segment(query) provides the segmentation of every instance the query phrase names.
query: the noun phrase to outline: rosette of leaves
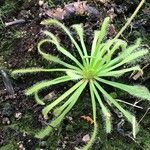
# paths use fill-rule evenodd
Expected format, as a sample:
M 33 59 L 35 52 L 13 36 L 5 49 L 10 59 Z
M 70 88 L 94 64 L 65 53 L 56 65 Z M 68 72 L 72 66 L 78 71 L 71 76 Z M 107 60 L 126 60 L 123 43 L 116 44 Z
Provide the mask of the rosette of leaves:
M 88 149 L 91 145 L 96 137 L 97 132 L 98 130 L 96 105 L 99 105 L 100 111 L 102 112 L 105 124 L 106 133 L 110 133 L 112 129 L 111 116 L 112 116 L 106 104 L 111 104 L 112 107 L 116 107 L 132 125 L 133 136 L 135 137 L 138 130 L 138 125 L 135 116 L 128 111 L 123 108 L 121 104 L 108 93 L 106 89 L 104 89 L 104 84 L 111 86 L 112 88 L 116 88 L 120 89 L 129 94 L 138 98 L 146 100 L 150 100 L 150 95 L 149 91 L 146 87 L 139 85 L 128 85 L 117 82 L 117 78 L 124 75 L 126 73 L 134 71 L 142 71 L 138 65 L 124 68 L 125 64 L 128 64 L 137 59 L 147 54 L 148 50 L 144 49 L 140 49 L 140 39 L 137 40 L 134 45 L 128 46 L 124 40 L 114 38 L 112 39 L 104 40 L 106 36 L 109 23 L 109 18 L 107 17 L 102 24 L 101 29 L 94 31 L 94 36 L 90 52 L 87 49 L 84 40 L 84 31 L 82 25 L 80 24 L 73 25 L 73 27 L 79 37 L 80 44 L 78 44 L 67 27 L 60 22 L 56 20 L 52 19 L 43 21 L 42 24 L 47 25 L 55 25 L 59 27 L 67 34 L 75 48 L 77 53 L 76 57 L 72 55 L 72 53 L 63 46 L 55 35 L 48 31 L 42 31 L 48 37 L 38 43 L 38 51 L 45 60 L 57 63 L 63 67 L 50 69 L 36 68 L 21 69 L 13 71 L 12 74 L 13 76 L 19 74 L 42 72 L 63 72 L 63 75 L 59 77 L 52 80 L 45 80 L 34 85 L 26 90 L 26 95 L 34 95 L 37 103 L 44 106 L 42 112 L 45 118 L 47 118 L 50 111 L 54 111 L 55 117 L 50 123 L 51 124 L 47 126 L 38 133 L 36 135 L 37 138 L 43 138 L 49 134 L 53 129 L 52 127 L 57 127 L 77 102 L 80 97 L 80 95 L 84 92 L 86 88 L 89 88 L 93 113 L 94 127 L 91 137 L 90 141 L 88 143 L 83 149 Z M 53 100 L 50 104 L 46 104 L 39 97 L 39 91 L 50 86 L 62 83 L 66 83 L 70 81 L 74 81 L 74 85 L 66 91 L 58 98 Z M 46 43 L 50 43 L 56 46 L 57 50 L 63 54 L 66 57 L 71 60 L 74 64 L 66 62 L 57 57 L 43 51 L 42 46 Z M 115 78 L 116 76 L 116 81 L 111 81 L 111 77 Z

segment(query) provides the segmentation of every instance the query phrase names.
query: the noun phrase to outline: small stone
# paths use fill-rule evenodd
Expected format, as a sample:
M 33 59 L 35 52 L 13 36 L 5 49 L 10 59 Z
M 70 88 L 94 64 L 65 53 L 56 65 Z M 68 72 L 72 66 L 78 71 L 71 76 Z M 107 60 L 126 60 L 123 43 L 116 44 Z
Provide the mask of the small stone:
M 16 114 L 15 112 L 15 117 L 17 120 L 21 119 L 22 115 L 22 113 L 21 112 L 17 112 Z
M 70 122 L 71 120 L 72 122 L 73 118 L 69 116 L 68 118 Z
M 110 2 L 110 0 L 98 0 L 103 4 Z
M 90 140 L 90 138 L 89 134 L 85 134 L 87 135 L 83 136 L 82 141 L 86 143 Z
M 2 121 L 2 124 L 9 125 L 10 123 L 10 121 L 8 117 L 4 117 Z
M 63 150 L 66 146 L 67 142 L 68 141 L 64 141 L 62 145 Z
M 23 132 L 23 137 L 26 137 L 27 136 L 26 132 Z
M 55 98 L 56 95 L 55 92 L 51 92 L 45 96 L 44 99 L 45 100 L 51 101 L 51 100 Z
M 19 145 L 19 150 L 25 150 L 25 148 L 22 143 L 20 144 Z
M 39 146 L 40 144 L 41 149 L 46 147 L 47 145 L 46 141 L 40 141 Z

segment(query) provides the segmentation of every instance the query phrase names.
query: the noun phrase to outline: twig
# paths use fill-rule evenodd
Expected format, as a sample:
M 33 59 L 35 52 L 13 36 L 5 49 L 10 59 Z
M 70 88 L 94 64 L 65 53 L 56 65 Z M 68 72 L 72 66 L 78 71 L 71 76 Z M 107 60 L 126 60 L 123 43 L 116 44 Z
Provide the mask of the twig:
M 129 105 L 140 109 L 143 109 L 143 107 L 135 105 L 136 104 L 133 104 L 123 101 L 119 99 L 115 99 L 118 101 Z
M 4 83 L 6 89 L 8 93 L 14 96 L 15 96 L 15 94 L 13 86 L 10 79 L 9 78 L 6 72 L 2 69 L 0 69 L 0 73 L 2 77 L 2 79 Z
M 18 24 L 24 23 L 27 22 L 23 19 L 19 19 L 17 20 L 13 20 L 15 21 L 5 23 L 5 27 L 6 27 Z
M 139 10 L 145 2 L 145 0 L 141 0 L 140 4 L 138 6 L 134 12 L 131 16 L 126 23 L 121 29 L 115 37 L 116 40 L 124 31 L 129 25 L 138 12 Z
M 138 123 L 139 124 L 144 118 L 150 109 L 150 107 L 149 107 L 144 114 Z
M 142 71 L 138 71 L 135 75 L 135 72 L 132 73 L 129 78 L 131 78 L 131 77 L 135 80 L 139 79 L 138 78 L 143 76 L 143 70 L 149 66 L 150 64 L 150 63 L 146 64 L 141 70 Z

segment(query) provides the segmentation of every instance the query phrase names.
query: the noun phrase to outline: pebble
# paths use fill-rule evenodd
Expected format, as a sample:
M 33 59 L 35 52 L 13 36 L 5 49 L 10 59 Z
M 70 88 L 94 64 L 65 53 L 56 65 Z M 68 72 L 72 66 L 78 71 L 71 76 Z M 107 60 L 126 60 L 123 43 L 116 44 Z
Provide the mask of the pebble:
M 39 0 L 39 6 L 42 6 L 44 4 L 44 0 Z
M 67 142 L 68 141 L 64 141 L 62 145 L 63 150 L 66 146 Z
M 2 124 L 9 125 L 10 123 L 10 121 L 8 117 L 4 117 L 2 120 Z
M 25 150 L 25 148 L 22 143 L 20 144 L 19 145 L 19 150 Z
M 21 119 L 22 115 L 22 113 L 21 112 L 17 112 L 16 114 L 15 112 L 15 116 L 16 120 L 17 120 Z
M 86 143 L 90 140 L 90 138 L 89 134 L 85 134 L 87 135 L 83 136 L 82 141 Z
M 110 2 L 110 0 L 98 0 L 103 4 Z

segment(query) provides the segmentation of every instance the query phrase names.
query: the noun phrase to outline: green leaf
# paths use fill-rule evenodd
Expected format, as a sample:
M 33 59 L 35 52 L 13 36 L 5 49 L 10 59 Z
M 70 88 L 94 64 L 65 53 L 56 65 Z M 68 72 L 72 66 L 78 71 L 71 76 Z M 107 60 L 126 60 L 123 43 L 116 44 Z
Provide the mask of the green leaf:
M 90 146 L 91 147 L 95 140 L 98 132 L 98 126 L 96 122 L 95 121 L 94 128 L 94 129 L 92 133 L 90 141 L 87 143 L 88 144 L 83 147 L 78 149 L 77 147 L 76 150 L 89 150 Z
M 51 69 L 37 68 L 27 68 L 25 69 L 19 69 L 12 71 L 11 75 L 14 77 L 15 76 L 21 74 L 31 73 L 44 72 L 63 72 L 70 71 L 75 72 L 75 70 L 67 69 L 63 68 Z
M 110 133 L 112 129 L 111 122 L 111 115 L 109 111 L 105 105 L 103 103 L 95 87 L 95 86 L 91 80 L 91 85 L 94 93 L 102 109 L 102 113 L 103 113 L 105 120 L 105 125 L 107 134 L 108 133 Z
M 115 54 L 116 50 L 120 50 L 118 49 L 121 48 L 122 52 L 126 51 L 127 47 L 127 42 L 120 39 L 116 39 L 115 42 L 115 43 L 111 49 L 111 53 L 112 55 Z
M 89 85 L 90 85 L 90 91 L 92 103 L 93 116 L 94 124 L 94 129 L 92 133 L 90 141 L 87 143 L 88 144 L 83 147 L 79 149 L 81 150 L 87 150 L 91 147 L 94 142 L 96 138 L 96 136 L 98 132 L 98 126 L 96 120 L 96 105 L 94 93 L 91 83 L 91 81 Z
M 139 131 L 139 127 L 137 121 L 135 117 L 133 117 L 132 124 L 133 137 L 136 138 L 136 136 Z
M 135 136 L 138 131 L 138 123 L 136 121 L 135 116 L 131 115 L 131 113 L 124 109 L 115 99 L 110 96 L 111 95 L 107 93 L 98 83 L 99 82 L 94 81 L 96 82 L 94 82 L 96 86 L 104 96 L 105 97 L 117 108 L 118 108 L 118 110 L 122 112 L 122 113 L 132 125 L 133 136 Z
M 100 48 L 97 48 L 94 52 L 94 53 L 91 57 L 90 62 L 90 66 L 93 68 L 95 68 L 98 69 L 95 67 L 96 65 L 100 60 L 99 54 L 101 50 L 105 45 L 103 42 L 99 47 Z
M 59 116 L 66 107 L 72 102 L 72 98 L 75 97 L 77 97 L 79 93 L 81 94 L 79 89 L 81 89 L 82 84 L 72 95 L 65 103 L 54 110 L 54 114 L 55 116 Z
M 98 69 L 102 67 L 100 66 L 103 66 L 106 61 L 107 64 L 110 60 L 112 53 L 111 55 L 111 51 L 110 47 L 114 44 L 115 40 L 111 39 L 113 40 L 107 40 L 109 41 L 105 42 L 105 45 L 100 49 L 98 54 L 96 55 L 99 57 L 95 57 L 98 59 L 96 59 L 94 64 L 94 68 Z
M 95 31 L 94 34 L 94 39 L 92 44 L 91 55 L 91 59 L 90 63 L 92 67 L 93 65 L 93 58 L 98 55 L 97 53 L 99 52 L 101 47 L 103 46 L 101 46 L 102 44 L 101 43 L 105 36 L 106 36 L 107 30 L 109 24 L 110 18 L 108 17 L 106 17 L 103 22 L 101 27 L 100 31 Z
M 128 120 L 128 121 L 132 123 L 132 119 L 133 117 L 128 111 L 124 110 L 122 106 L 113 98 L 110 96 L 111 95 L 107 93 L 98 83 L 99 82 L 94 81 L 96 82 L 94 82 L 96 86 L 105 97 L 113 104 L 121 111 Z
M 136 59 L 145 55 L 149 52 L 147 49 L 141 49 L 141 50 L 133 53 L 127 57 L 122 61 L 123 65 L 125 63 L 128 63 Z
M 95 56 L 97 53 L 99 49 L 97 48 L 96 50 L 97 42 L 99 37 L 100 31 L 94 31 L 94 37 L 91 50 L 91 57 Z M 91 63 L 92 63 L 92 62 L 91 61 Z
M 29 88 L 25 91 L 26 95 L 30 95 L 36 92 L 37 92 L 42 89 L 50 86 L 53 85 L 60 83 L 61 83 L 71 80 L 71 78 L 67 76 L 63 76 L 61 77 L 55 78 L 57 79 L 43 81 L 39 83 L 37 83 L 31 87 Z
M 38 51 L 42 56 L 44 58 L 49 61 L 51 61 L 62 65 L 68 68 L 74 69 L 77 70 L 81 70 L 79 68 L 69 64 L 70 63 L 67 63 L 63 61 L 57 57 L 50 54 L 48 54 L 44 52 L 41 50 L 41 46 L 47 42 L 49 42 L 57 46 L 57 43 L 53 41 L 48 39 L 43 39 L 45 40 L 41 40 L 38 44 Z M 67 52 L 67 51 L 63 53 L 67 54 L 65 55 L 69 57 L 68 55 L 69 55 Z M 61 47 L 59 46 L 59 48 L 63 48 Z M 70 57 L 72 58 L 71 55 Z
M 57 20 L 53 19 L 49 19 L 42 21 L 41 24 L 46 25 L 56 25 L 62 28 L 64 31 L 69 37 L 71 41 L 75 46 L 79 53 L 80 57 L 81 57 L 83 62 L 85 61 L 83 58 L 83 53 L 81 49 L 75 40 L 72 36 L 71 33 L 67 27 L 62 24 L 62 23 Z
M 56 42 L 56 46 L 60 46 L 60 44 L 57 38 L 53 33 L 46 30 L 42 32 L 47 36 L 51 38 L 50 40 L 54 41 L 55 44 Z
M 110 17 L 106 17 L 104 20 L 100 29 L 100 32 L 98 42 L 97 44 L 100 44 L 106 35 L 108 26 L 110 21 Z
M 139 48 L 141 41 L 142 40 L 138 39 L 135 44 L 128 47 L 127 46 L 125 42 L 125 46 L 121 46 L 122 50 L 121 48 L 122 51 L 116 58 L 112 59 L 109 63 L 105 65 L 105 68 L 107 68 L 111 66 L 115 65 L 122 61 L 124 59 L 128 57 L 128 55 L 129 57 L 132 52 L 133 54 L 137 52 L 135 51 L 138 47 Z M 124 45 L 123 42 L 122 44 Z
M 36 100 L 37 104 L 44 105 L 46 104 L 39 98 L 38 93 L 39 92 L 35 92 L 34 96 L 35 98 L 35 102 Z
M 50 39 L 51 37 L 54 42 L 52 43 L 55 44 L 57 48 L 58 52 L 59 51 L 72 60 L 81 68 L 83 68 L 82 64 L 67 50 L 65 50 L 67 49 L 61 46 L 60 45 L 58 40 L 56 36 L 50 32 L 46 31 L 43 32 L 43 33 L 50 37 Z
M 87 50 L 84 42 L 84 38 L 83 25 L 79 24 L 76 24 L 72 26 L 76 31 L 79 36 L 81 44 L 85 58 L 86 58 L 86 63 L 89 64 L 89 61 L 87 56 L 88 56 Z
M 136 43 L 132 45 L 127 48 L 123 51 L 121 53 L 119 57 L 125 58 L 128 57 L 132 52 L 133 54 L 135 50 L 139 48 L 141 43 L 141 39 L 139 37 L 136 42 L 134 42 Z
M 66 73 L 70 78 L 71 76 L 72 80 L 77 80 L 83 78 L 83 76 L 76 73 L 72 71 L 68 70 L 67 72 L 66 70 Z
M 125 73 L 133 71 L 138 71 L 143 72 L 141 68 L 138 66 L 133 67 L 129 68 L 118 70 L 107 72 L 106 73 L 104 69 L 104 71 L 100 71 L 98 76 L 101 77 L 111 76 L 112 78 L 112 76 L 119 77 L 123 75 Z
M 50 126 L 48 126 L 44 129 L 40 131 L 40 132 L 35 135 L 36 138 L 40 138 L 41 139 L 48 135 L 52 130 L 53 128 L 51 127 L 55 127 L 54 128 L 58 126 L 64 118 L 66 114 L 70 111 L 76 102 L 83 91 L 85 87 L 87 84 L 86 80 L 85 82 L 82 82 L 82 83 L 79 88 L 79 85 L 76 90 L 69 99 L 70 102 L 67 108 L 62 112 L 60 116 L 59 116 L 51 122 Z
M 12 71 L 11 75 L 14 76 L 18 74 L 22 74 L 31 73 L 44 72 L 49 72 L 55 69 L 51 69 L 37 68 L 28 68 L 26 69 L 19 69 Z
M 45 118 L 49 117 L 47 115 L 50 110 L 51 112 L 51 108 L 52 109 L 58 104 L 62 101 L 68 96 L 72 93 L 80 86 L 85 82 L 82 80 L 77 83 L 63 94 L 53 102 L 45 107 L 42 111 L 43 114 Z
M 135 52 L 130 55 L 124 59 L 120 61 L 120 62 L 116 64 L 111 67 L 106 67 L 109 68 L 105 70 L 108 71 L 114 70 L 114 69 L 119 67 L 127 63 L 129 63 L 136 59 L 145 55 L 148 53 L 148 50 L 140 50 L 142 51 Z M 110 62 L 111 64 L 111 61 Z
M 106 80 L 104 79 L 98 78 L 97 80 L 101 82 L 112 86 L 116 88 L 118 88 L 122 90 L 127 92 L 133 96 L 140 98 L 145 99 L 150 101 L 150 94 L 149 90 L 145 87 L 144 86 L 136 85 L 132 86 L 128 85 L 115 82 Z

